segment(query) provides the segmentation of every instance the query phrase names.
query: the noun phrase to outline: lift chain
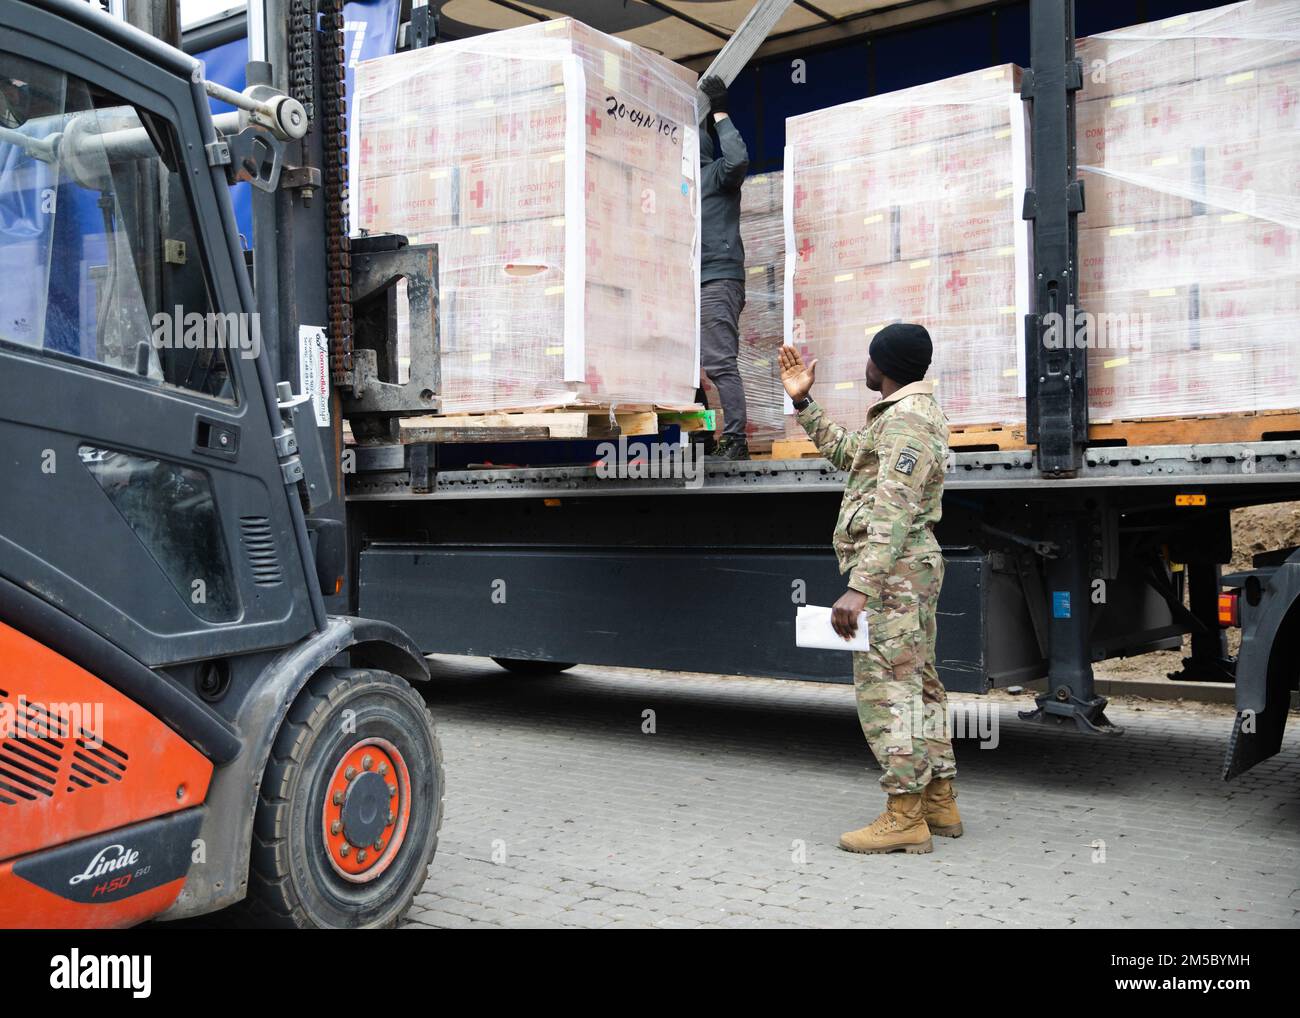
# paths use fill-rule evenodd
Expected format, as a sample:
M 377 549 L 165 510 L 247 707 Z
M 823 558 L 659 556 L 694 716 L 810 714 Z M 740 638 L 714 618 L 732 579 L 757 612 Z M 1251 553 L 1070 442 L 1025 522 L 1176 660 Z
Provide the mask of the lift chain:
M 327 230 L 327 292 L 333 385 L 350 386 L 353 382 L 353 321 L 349 215 L 348 210 L 349 172 L 346 102 L 344 19 L 344 0 L 320 0 L 321 30 L 319 34 L 322 114 L 324 162 L 323 169 Z
M 290 7 L 290 94 L 305 106 L 314 126 L 320 130 L 322 153 L 321 179 L 325 207 L 327 267 L 326 293 L 332 383 L 337 386 L 350 386 L 353 381 L 353 331 L 349 221 L 347 212 L 348 168 L 343 0 L 292 0 Z
M 291 0 L 289 7 L 289 95 L 303 105 L 309 120 L 315 121 L 314 94 L 313 44 L 314 38 L 312 0 Z

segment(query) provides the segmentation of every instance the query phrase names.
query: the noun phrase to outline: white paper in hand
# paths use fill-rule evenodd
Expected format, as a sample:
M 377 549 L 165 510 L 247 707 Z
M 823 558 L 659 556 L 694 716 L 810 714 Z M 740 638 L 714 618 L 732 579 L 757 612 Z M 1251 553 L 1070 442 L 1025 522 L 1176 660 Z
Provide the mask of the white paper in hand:
M 866 612 L 859 613 L 857 631 L 852 639 L 846 640 L 835 632 L 831 624 L 832 608 L 819 606 L 798 606 L 796 613 L 796 646 L 804 648 L 855 651 L 865 651 L 869 648 L 867 616 Z

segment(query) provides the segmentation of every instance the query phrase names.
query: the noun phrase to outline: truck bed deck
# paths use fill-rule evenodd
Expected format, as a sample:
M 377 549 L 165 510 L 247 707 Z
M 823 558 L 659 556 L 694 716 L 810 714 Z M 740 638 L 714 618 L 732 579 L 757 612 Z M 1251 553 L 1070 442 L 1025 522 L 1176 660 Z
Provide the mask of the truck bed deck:
M 621 479 L 601 477 L 593 466 L 514 467 L 427 472 L 424 484 L 413 477 L 408 445 L 382 445 L 356 448 L 356 473 L 348 487 L 350 501 L 637 495 L 657 493 L 785 493 L 840 489 L 845 476 L 823 459 L 771 460 L 731 463 L 705 460 L 702 483 L 678 478 Z M 1116 487 L 1260 485 L 1251 501 L 1271 501 L 1300 496 L 1300 441 L 1285 441 L 1092 448 L 1086 452 L 1085 467 L 1076 477 L 1047 477 L 1036 469 L 1032 450 L 953 453 L 947 468 L 946 489 L 986 490 L 1011 488 L 1060 489 Z M 1296 486 L 1295 495 L 1272 489 Z

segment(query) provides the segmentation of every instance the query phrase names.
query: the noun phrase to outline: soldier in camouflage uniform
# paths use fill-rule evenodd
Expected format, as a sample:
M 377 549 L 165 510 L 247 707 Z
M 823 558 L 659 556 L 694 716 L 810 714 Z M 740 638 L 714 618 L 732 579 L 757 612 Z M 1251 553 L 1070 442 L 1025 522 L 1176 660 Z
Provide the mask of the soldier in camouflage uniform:
M 791 345 L 780 349 L 783 382 L 798 411 L 800 422 L 827 460 L 849 474 L 833 539 L 841 573 L 849 573 L 848 590 L 834 605 L 833 625 L 839 636 L 853 637 L 860 612 L 868 611 L 869 651 L 853 653 L 854 683 L 860 720 L 866 739 L 883 772 L 881 783 L 888 796 L 886 810 L 870 826 L 841 836 L 840 847 L 852 852 L 931 852 L 931 833 L 955 838 L 963 832 L 952 783 L 957 768 L 946 726 L 946 694 L 935 669 L 936 607 L 945 565 L 932 529 L 939 519 L 948 440 L 947 421 L 933 396 L 934 383 L 923 381 L 933 350 L 928 332 L 919 325 L 894 324 L 883 329 L 872 339 L 866 371 L 867 387 L 882 393 L 862 430 L 852 433 L 828 420 L 822 408 L 809 396 L 817 361 L 806 366 Z

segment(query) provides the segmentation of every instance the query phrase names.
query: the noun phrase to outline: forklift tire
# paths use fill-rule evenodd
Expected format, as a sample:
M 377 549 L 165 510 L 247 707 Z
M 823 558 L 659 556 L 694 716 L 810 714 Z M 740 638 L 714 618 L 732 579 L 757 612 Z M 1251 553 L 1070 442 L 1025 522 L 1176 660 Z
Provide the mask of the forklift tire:
M 530 676 L 559 673 L 575 667 L 577 663 L 566 663 L 527 659 L 501 658 L 495 657 L 491 659 L 504 669 L 514 674 Z
M 308 928 L 368 928 L 396 926 L 423 885 L 436 848 L 443 811 L 444 783 L 442 752 L 431 715 L 417 692 L 403 679 L 382 671 L 334 668 L 316 674 L 297 696 L 277 735 L 262 781 L 254 825 L 247 896 L 241 917 L 260 926 Z

